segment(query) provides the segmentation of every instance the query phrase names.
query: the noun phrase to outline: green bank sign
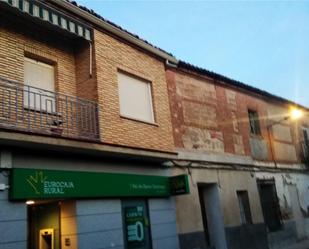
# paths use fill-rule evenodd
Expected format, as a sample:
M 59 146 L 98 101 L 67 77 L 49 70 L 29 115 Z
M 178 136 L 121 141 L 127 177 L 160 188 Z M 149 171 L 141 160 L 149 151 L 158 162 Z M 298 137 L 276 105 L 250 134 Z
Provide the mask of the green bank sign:
M 189 193 L 188 179 L 186 174 L 174 177 L 153 176 L 145 175 L 88 172 L 68 171 L 47 170 L 33 169 L 13 169 L 11 177 L 10 199 L 15 200 L 35 199 L 58 198 L 88 198 L 111 197 L 167 197 L 171 195 Z

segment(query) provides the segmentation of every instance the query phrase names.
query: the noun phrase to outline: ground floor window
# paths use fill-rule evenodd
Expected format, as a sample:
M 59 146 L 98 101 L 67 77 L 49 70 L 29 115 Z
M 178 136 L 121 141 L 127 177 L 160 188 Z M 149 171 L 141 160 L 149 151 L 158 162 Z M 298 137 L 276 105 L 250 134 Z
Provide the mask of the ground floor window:
M 250 204 L 249 200 L 248 191 L 240 190 L 236 192 L 237 194 L 238 201 L 240 210 L 241 222 L 243 225 L 248 224 L 252 224 L 252 217 L 251 213 Z

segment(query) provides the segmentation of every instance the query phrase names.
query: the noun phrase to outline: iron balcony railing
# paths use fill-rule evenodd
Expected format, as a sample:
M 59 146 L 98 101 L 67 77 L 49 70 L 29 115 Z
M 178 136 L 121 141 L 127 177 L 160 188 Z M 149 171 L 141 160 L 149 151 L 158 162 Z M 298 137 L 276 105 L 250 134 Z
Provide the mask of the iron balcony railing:
M 306 141 L 301 142 L 301 157 L 303 162 L 309 166 L 309 140 L 304 140 Z
M 49 91 L 12 81 L 4 79 L 0 77 L 0 128 L 15 130 L 19 130 L 33 133 L 87 140 L 99 140 L 98 107 L 97 103 L 87 100 L 58 93 Z

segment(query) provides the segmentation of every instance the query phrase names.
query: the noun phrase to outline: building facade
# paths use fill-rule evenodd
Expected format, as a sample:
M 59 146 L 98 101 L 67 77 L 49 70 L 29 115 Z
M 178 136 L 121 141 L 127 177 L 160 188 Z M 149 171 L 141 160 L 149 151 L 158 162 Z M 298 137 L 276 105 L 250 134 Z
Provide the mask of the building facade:
M 169 92 L 175 145 L 179 160 L 171 164 L 175 172 L 188 174 L 190 179 L 190 195 L 176 197 L 177 221 L 181 248 L 231 248 L 235 249 L 256 248 L 284 248 L 308 237 L 308 167 L 305 160 L 308 156 L 308 118 L 304 117 L 296 122 L 289 117 L 290 108 L 295 104 L 222 76 L 180 61 L 177 67 L 168 67 L 167 72 L 167 80 Z M 303 108 L 304 113 L 309 111 Z
M 174 178 L 171 170 L 162 166 L 163 162 L 175 157 L 165 73 L 165 61 L 171 56 L 70 2 L 64 1 L 0 1 L 0 134 L 1 147 L 0 204 L 0 249 L 86 248 L 179 248 L 176 221 L 175 203 L 173 195 L 188 192 L 185 175 Z M 185 184 L 180 188 L 174 182 Z
M 308 176 L 307 172 L 309 119 L 302 118 L 297 123 L 287 118 L 288 109 L 296 104 L 270 94 L 178 60 L 170 54 L 154 46 L 74 2 L 58 0 L 0 0 L 0 241 L 0 249 L 90 249 L 108 248 L 171 249 L 265 249 L 281 248 L 307 238 L 309 232 L 308 221 Z

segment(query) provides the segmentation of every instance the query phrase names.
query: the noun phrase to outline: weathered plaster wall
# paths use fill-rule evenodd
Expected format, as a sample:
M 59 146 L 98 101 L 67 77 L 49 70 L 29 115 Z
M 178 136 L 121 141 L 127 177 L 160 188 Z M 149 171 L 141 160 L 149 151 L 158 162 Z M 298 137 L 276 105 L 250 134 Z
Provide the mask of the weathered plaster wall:
M 278 249 L 289 244 L 293 244 L 298 240 L 309 236 L 309 175 L 303 174 L 289 173 L 279 173 L 275 174 L 267 173 L 256 173 L 256 177 L 259 179 L 274 179 L 280 206 L 281 213 L 284 224 L 282 229 L 276 232 L 270 233 L 268 237 L 269 243 L 271 249 Z M 295 212 L 295 208 L 300 208 L 300 212 Z M 297 190 L 294 192 L 290 191 L 294 188 Z
M 204 152 L 221 154 L 226 153 L 244 156 L 251 156 L 252 153 L 253 158 L 260 160 L 268 160 L 268 144 L 265 139 L 267 139 L 266 123 L 265 118 L 267 114 L 265 102 L 257 98 L 229 88 L 219 84 L 211 79 L 189 72 L 178 70 L 167 70 L 166 76 L 168 84 L 172 117 L 174 140 L 176 148 L 185 149 L 189 151 Z M 248 109 L 252 109 L 258 111 L 261 118 L 261 126 L 262 134 L 258 137 L 253 137 L 249 134 Z M 256 143 L 252 146 L 251 138 L 260 140 L 259 144 Z
M 259 179 L 274 179 L 275 181 L 277 193 L 279 199 L 282 216 L 284 220 L 288 220 L 293 218 L 293 214 L 291 212 L 291 197 L 288 188 L 289 185 L 294 185 L 298 188 L 299 201 L 304 217 L 309 218 L 309 175 L 304 174 L 286 173 L 279 173 L 275 174 L 267 173 L 256 173 L 256 177 Z M 309 229 L 308 232 L 309 234 Z
M 296 150 L 297 138 L 298 137 L 296 132 L 295 125 L 291 120 L 283 121 L 282 120 L 289 115 L 289 108 L 287 107 L 268 104 L 268 117 L 270 124 L 274 122 L 280 122 L 272 126 L 270 130 L 271 131 L 272 143 L 274 154 L 276 160 L 282 162 L 297 162 L 299 157 Z
M 178 230 L 181 246 L 186 249 L 193 248 L 206 248 L 204 231 L 201 207 L 199 198 L 198 187 L 204 187 L 214 183 L 218 187 L 220 204 L 217 211 L 223 222 L 225 228 L 226 242 L 229 248 L 245 249 L 248 244 L 251 240 L 254 249 L 258 249 L 267 248 L 266 230 L 263 224 L 263 217 L 257 187 L 255 175 L 249 172 L 239 171 L 216 170 L 206 169 L 190 169 L 188 173 L 190 174 L 190 194 L 176 197 L 176 204 L 177 222 Z M 236 191 L 243 190 L 248 191 L 251 212 L 253 224 L 244 229 L 241 223 L 240 211 Z M 173 174 L 179 174 L 184 173 L 184 170 L 178 169 Z M 212 231 L 212 226 L 208 228 Z M 208 210 L 209 215 L 210 210 Z M 207 215 L 207 207 L 206 208 Z
M 176 197 L 176 201 L 178 222 L 178 227 L 179 233 L 188 233 L 203 230 L 203 226 L 200 206 L 198 194 L 198 184 L 217 183 L 219 187 L 221 206 L 221 211 L 225 226 L 237 226 L 241 224 L 240 212 L 236 192 L 238 190 L 244 190 L 248 191 L 251 210 L 253 223 L 263 223 L 263 218 L 257 189 L 256 178 L 250 174 L 250 172 L 216 170 L 198 169 L 193 169 L 190 174 L 190 195 L 187 195 Z M 183 173 L 183 171 L 179 170 L 175 174 Z M 190 203 L 190 205 L 186 205 L 185 203 Z
M 301 127 L 309 127 L 309 120 L 303 118 L 299 123 L 285 121 L 282 123 L 272 126 L 269 134 L 267 129 L 268 124 L 274 122 L 281 120 L 289 114 L 289 107 L 282 104 L 274 104 L 252 94 L 243 92 L 241 89 L 231 88 L 214 80 L 190 71 L 182 70 L 168 69 L 166 73 L 172 114 L 172 120 L 174 140 L 176 149 L 181 150 L 186 150 L 192 152 L 204 152 L 210 154 L 230 154 L 244 156 L 249 156 L 254 160 L 265 162 L 269 161 L 274 162 L 273 154 L 278 164 L 288 164 L 300 162 L 301 141 L 302 135 Z M 250 129 L 248 115 L 248 109 L 258 112 L 261 134 L 250 134 Z M 272 143 L 268 140 L 270 135 Z M 270 146 L 272 146 L 273 153 L 272 154 Z

